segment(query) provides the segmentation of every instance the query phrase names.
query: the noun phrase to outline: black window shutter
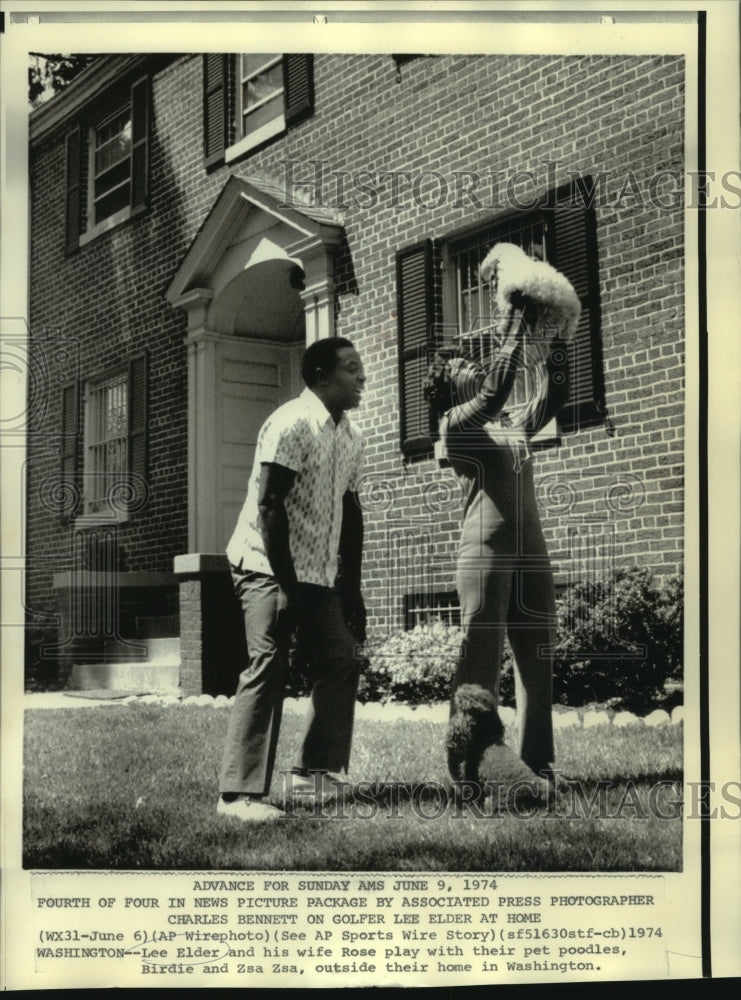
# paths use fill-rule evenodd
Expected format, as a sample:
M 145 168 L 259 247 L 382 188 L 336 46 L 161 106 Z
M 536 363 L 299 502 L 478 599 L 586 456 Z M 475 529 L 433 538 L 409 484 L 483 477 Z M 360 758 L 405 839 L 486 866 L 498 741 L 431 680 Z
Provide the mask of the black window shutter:
M 78 250 L 82 223 L 81 185 L 82 163 L 82 143 L 81 130 L 78 126 L 66 136 L 66 215 L 65 226 L 66 238 L 65 246 L 67 254 Z
M 205 54 L 203 58 L 204 102 L 204 149 L 205 167 L 209 168 L 224 162 L 225 151 L 227 144 L 228 66 L 229 56 L 222 54 Z
M 70 498 L 74 495 L 76 484 L 77 452 L 79 433 L 79 389 L 77 381 L 66 384 L 62 388 L 61 441 L 60 452 L 61 461 L 60 470 L 61 490 L 59 491 L 61 502 L 60 513 L 67 515 L 73 512 L 76 505 Z
M 313 54 L 286 54 L 283 59 L 283 78 L 284 84 L 285 118 L 287 127 L 313 112 L 314 102 L 313 69 Z
M 147 468 L 148 382 L 148 367 L 146 353 L 131 359 L 129 366 L 129 470 L 132 475 L 132 484 L 134 495 L 138 497 L 146 482 Z M 133 477 L 140 477 L 143 482 L 139 484 Z
M 133 210 L 147 205 L 149 185 L 149 83 L 147 76 L 135 81 L 131 88 L 132 143 L 131 154 L 131 182 L 130 203 Z
M 559 423 L 563 431 L 571 431 L 601 423 L 604 418 L 604 382 L 596 229 L 594 209 L 590 206 L 585 207 L 577 189 L 571 186 L 557 192 L 553 213 L 555 236 L 555 265 L 571 282 L 581 301 L 582 311 L 575 337 L 569 346 L 570 388 L 570 399 L 559 415 Z
M 404 455 L 410 455 L 430 452 L 437 429 L 433 428 L 428 407 L 423 395 L 423 385 L 432 351 L 436 341 L 436 291 L 433 240 L 427 241 L 399 251 L 396 256 L 398 348 L 399 352 L 399 380 L 401 427 L 401 445 Z

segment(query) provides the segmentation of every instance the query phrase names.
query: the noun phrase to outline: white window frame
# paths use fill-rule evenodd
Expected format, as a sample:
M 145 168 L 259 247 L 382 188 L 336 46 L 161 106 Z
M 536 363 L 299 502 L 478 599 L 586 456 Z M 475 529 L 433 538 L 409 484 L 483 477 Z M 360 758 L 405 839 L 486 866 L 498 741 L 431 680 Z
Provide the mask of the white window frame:
M 282 65 L 285 56 L 281 54 L 271 56 L 252 73 L 243 76 L 242 69 L 242 54 L 237 54 L 236 59 L 235 81 L 236 93 L 236 109 L 235 113 L 237 137 L 235 143 L 225 150 L 225 161 L 229 162 L 284 131 L 286 127 L 285 112 L 285 91 L 282 85 L 250 110 L 255 110 L 274 98 L 279 94 L 283 95 L 282 110 L 276 116 L 256 130 L 245 135 L 243 131 L 245 114 L 242 102 L 243 87 L 246 82 L 276 65 Z
M 114 512 L 107 499 L 109 489 L 117 482 L 127 483 L 129 470 L 129 409 L 131 404 L 128 367 L 103 377 L 86 382 L 84 395 L 83 492 L 83 511 L 87 517 L 99 515 L 109 518 Z M 103 424 L 103 411 L 104 399 L 110 391 L 119 392 L 120 398 L 116 405 L 123 408 L 124 431 L 110 434 Z M 110 473 L 105 467 L 107 450 L 110 444 L 118 444 L 122 457 L 122 467 Z M 115 513 L 119 521 L 125 521 L 129 518 L 124 510 L 118 509 Z M 104 485 L 102 493 L 97 487 L 102 481 Z
M 95 142 L 97 132 L 123 113 L 128 111 L 129 121 L 131 125 L 132 113 L 131 102 L 119 106 L 115 111 L 88 129 L 88 167 L 86 229 L 80 236 L 80 246 L 85 244 L 100 234 L 116 227 L 131 218 L 132 212 L 130 203 L 123 207 L 96 223 L 95 218 L 95 155 L 96 151 Z M 127 182 L 131 186 L 131 170 L 129 166 L 129 174 Z M 129 155 L 129 165 L 131 160 Z
M 461 315 L 466 297 L 471 298 L 471 290 L 465 288 L 461 279 L 463 258 L 466 254 L 472 272 L 478 275 L 479 266 L 490 249 L 498 242 L 514 242 L 523 247 L 534 259 L 547 260 L 548 218 L 522 219 L 520 224 L 503 222 L 472 233 L 468 238 L 452 239 L 445 243 L 443 299 L 445 342 L 464 347 L 471 356 L 485 364 L 492 357 L 496 347 L 496 340 L 492 336 L 494 323 L 474 323 L 468 331 L 461 328 Z M 526 366 L 517 373 L 513 390 L 513 401 L 515 406 L 527 400 L 534 389 L 530 381 L 534 376 L 535 369 Z M 539 445 L 559 443 L 561 438 L 557 418 L 553 417 L 531 440 Z M 485 314 L 491 319 L 494 309 L 488 282 L 483 282 L 479 275 L 475 292 L 479 302 L 486 302 Z M 537 358 L 539 352 L 537 346 L 528 346 L 526 341 L 525 350 Z M 513 238 L 519 235 L 523 237 L 522 241 Z

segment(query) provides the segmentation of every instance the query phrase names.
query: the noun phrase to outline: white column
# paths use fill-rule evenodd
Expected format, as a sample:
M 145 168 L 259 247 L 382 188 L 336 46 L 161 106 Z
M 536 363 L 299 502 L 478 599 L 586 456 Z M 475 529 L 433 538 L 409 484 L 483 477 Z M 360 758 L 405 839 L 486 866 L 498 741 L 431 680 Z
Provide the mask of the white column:
M 335 325 L 332 245 L 317 237 L 309 237 L 285 248 L 288 254 L 301 260 L 305 274 L 305 289 L 299 293 L 304 304 L 306 324 L 306 345 L 324 338 L 334 336 Z
M 188 360 L 188 552 L 220 552 L 221 540 L 216 537 L 220 476 L 217 462 L 220 451 L 218 436 L 219 423 L 217 409 L 220 403 L 217 394 L 220 337 L 206 329 L 206 313 L 213 294 L 210 289 L 195 289 L 185 294 L 173 304 L 188 311 L 188 334 L 186 340 Z
M 189 379 L 189 459 L 188 490 L 189 552 L 219 552 L 223 542 L 218 536 L 221 472 L 217 461 L 222 452 L 218 432 L 220 425 L 218 410 L 220 403 L 217 393 L 220 337 L 204 330 L 188 337 Z

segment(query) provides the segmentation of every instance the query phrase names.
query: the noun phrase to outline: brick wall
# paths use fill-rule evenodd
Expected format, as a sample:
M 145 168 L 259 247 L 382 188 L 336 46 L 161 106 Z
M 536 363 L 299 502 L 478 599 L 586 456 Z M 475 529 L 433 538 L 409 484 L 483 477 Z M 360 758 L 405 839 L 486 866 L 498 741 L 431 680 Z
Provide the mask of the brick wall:
M 336 333 L 353 338 L 367 364 L 368 388 L 357 418 L 366 433 L 369 477 L 365 490 L 367 531 L 364 585 L 376 630 L 400 625 L 400 592 L 432 585 L 451 589 L 459 509 L 457 486 L 430 460 L 405 462 L 400 452 L 396 325 L 395 252 L 401 247 L 489 221 L 506 208 L 504 194 L 481 185 L 477 199 L 453 191 L 454 172 L 498 173 L 523 203 L 577 173 L 607 176 L 596 208 L 606 396 L 610 424 L 575 432 L 536 457 L 546 533 L 557 570 L 564 577 L 574 570 L 573 539 L 586 530 L 609 533 L 617 562 L 647 564 L 661 576 L 676 572 L 682 563 L 683 361 L 683 211 L 651 204 L 647 194 L 650 178 L 660 171 L 682 171 L 683 67 L 680 57 L 452 56 L 414 59 L 397 70 L 390 55 L 316 55 L 314 116 L 235 164 L 206 173 L 203 167 L 201 57 L 178 59 L 154 77 L 151 206 L 146 214 L 93 241 L 71 257 L 64 257 L 64 135 L 52 135 L 32 151 L 32 335 L 44 357 L 48 390 L 30 442 L 28 488 L 28 598 L 33 636 L 51 607 L 50 572 L 69 557 L 65 530 L 41 501 L 44 483 L 58 474 L 59 385 L 68 379 L 75 351 L 82 379 L 98 373 L 112 357 L 146 348 L 150 355 L 150 494 L 148 506 L 120 528 L 127 569 L 167 570 L 187 545 L 186 483 L 187 403 L 185 316 L 166 305 L 163 292 L 230 172 L 248 179 L 254 170 L 285 179 L 284 161 L 294 161 L 294 180 L 316 187 L 315 160 L 326 164 L 321 195 L 328 206 L 342 200 L 334 173 L 408 171 L 412 178 L 433 170 L 451 183 L 445 198 L 431 173 L 412 196 L 412 183 L 401 179 L 395 198 L 390 179 L 377 183 L 375 199 L 345 186 L 345 243 L 336 260 Z M 414 538 L 428 535 L 435 565 Z M 64 341 L 71 349 L 64 361 L 56 348 Z
M 48 623 L 43 620 L 55 607 L 51 573 L 70 567 L 72 526 L 60 518 L 50 499 L 50 484 L 59 480 L 60 386 L 78 374 L 81 383 L 143 351 L 149 352 L 149 445 L 147 505 L 119 526 L 118 537 L 122 569 L 141 571 L 171 571 L 173 555 L 187 549 L 187 370 L 182 317 L 175 315 L 164 299 L 164 291 L 187 246 L 193 231 L 192 205 L 189 213 L 168 142 L 189 123 L 195 134 L 182 136 L 190 145 L 200 133 L 179 99 L 179 82 L 194 62 L 185 59 L 170 66 L 154 80 L 152 105 L 151 182 L 152 210 L 93 240 L 73 255 L 65 256 L 65 178 L 64 133 L 53 135 L 31 153 L 31 273 L 30 328 L 35 351 L 45 364 L 48 388 L 45 411 L 29 440 L 27 490 L 28 527 L 26 604 L 29 610 L 29 666 L 34 666 L 39 641 L 48 637 Z M 192 88 L 200 85 L 200 76 L 192 72 Z M 82 449 L 78 450 L 78 472 L 82 472 Z
M 514 190 L 522 205 L 575 172 L 606 176 L 596 207 L 608 424 L 564 436 L 561 447 L 542 451 L 537 458 L 545 530 L 557 572 L 563 579 L 580 573 L 579 545 L 585 534 L 608 539 L 616 563 L 649 565 L 660 577 L 679 571 L 682 561 L 683 507 L 683 226 L 681 210 L 653 205 L 647 193 L 651 177 L 662 171 L 682 171 L 683 65 L 679 58 L 455 57 L 416 60 L 404 66 L 398 83 L 390 58 L 331 56 L 317 62 L 316 93 L 340 79 L 375 98 L 360 124 L 346 95 L 336 97 L 334 122 L 310 123 L 281 149 L 272 148 L 255 158 L 262 168 L 279 173 L 282 159 L 327 159 L 327 173 L 357 170 L 435 172 L 449 178 L 457 171 L 498 172 L 504 180 L 530 172 Z M 369 526 L 364 578 L 376 625 L 398 626 L 400 606 L 385 602 L 399 524 L 419 522 L 420 535 L 433 531 L 434 558 L 410 551 L 405 578 L 395 589 L 411 591 L 432 581 L 437 590 L 452 587 L 458 504 L 454 483 L 430 461 L 405 463 L 399 451 L 394 251 L 426 237 L 440 237 L 493 218 L 493 209 L 450 197 L 432 210 L 421 209 L 402 183 L 395 206 L 390 189 L 380 191 L 377 206 L 352 205 L 344 220 L 358 292 L 339 289 L 338 332 L 356 340 L 367 364 L 369 382 L 359 420 L 367 434 L 374 484 L 384 495 L 367 504 Z M 315 181 L 315 169 L 304 166 L 303 179 Z M 330 177 L 325 184 L 329 203 L 336 188 Z M 434 205 L 439 188 L 422 198 Z M 492 202 L 482 187 L 479 200 Z M 435 495 L 442 482 L 448 492 Z

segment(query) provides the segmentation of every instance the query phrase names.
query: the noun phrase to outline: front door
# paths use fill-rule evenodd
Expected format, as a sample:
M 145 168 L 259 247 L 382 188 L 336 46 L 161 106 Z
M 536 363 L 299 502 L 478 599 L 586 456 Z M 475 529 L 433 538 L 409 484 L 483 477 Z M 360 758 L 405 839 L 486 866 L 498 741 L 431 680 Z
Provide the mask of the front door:
M 280 405 L 300 392 L 301 385 L 299 367 L 303 344 L 281 345 L 234 338 L 221 342 L 219 354 L 220 388 L 219 393 L 218 440 L 221 454 L 214 466 L 220 479 L 218 490 L 216 537 L 219 550 L 223 550 L 230 537 L 245 498 L 247 486 L 252 469 L 258 433 L 266 418 Z

